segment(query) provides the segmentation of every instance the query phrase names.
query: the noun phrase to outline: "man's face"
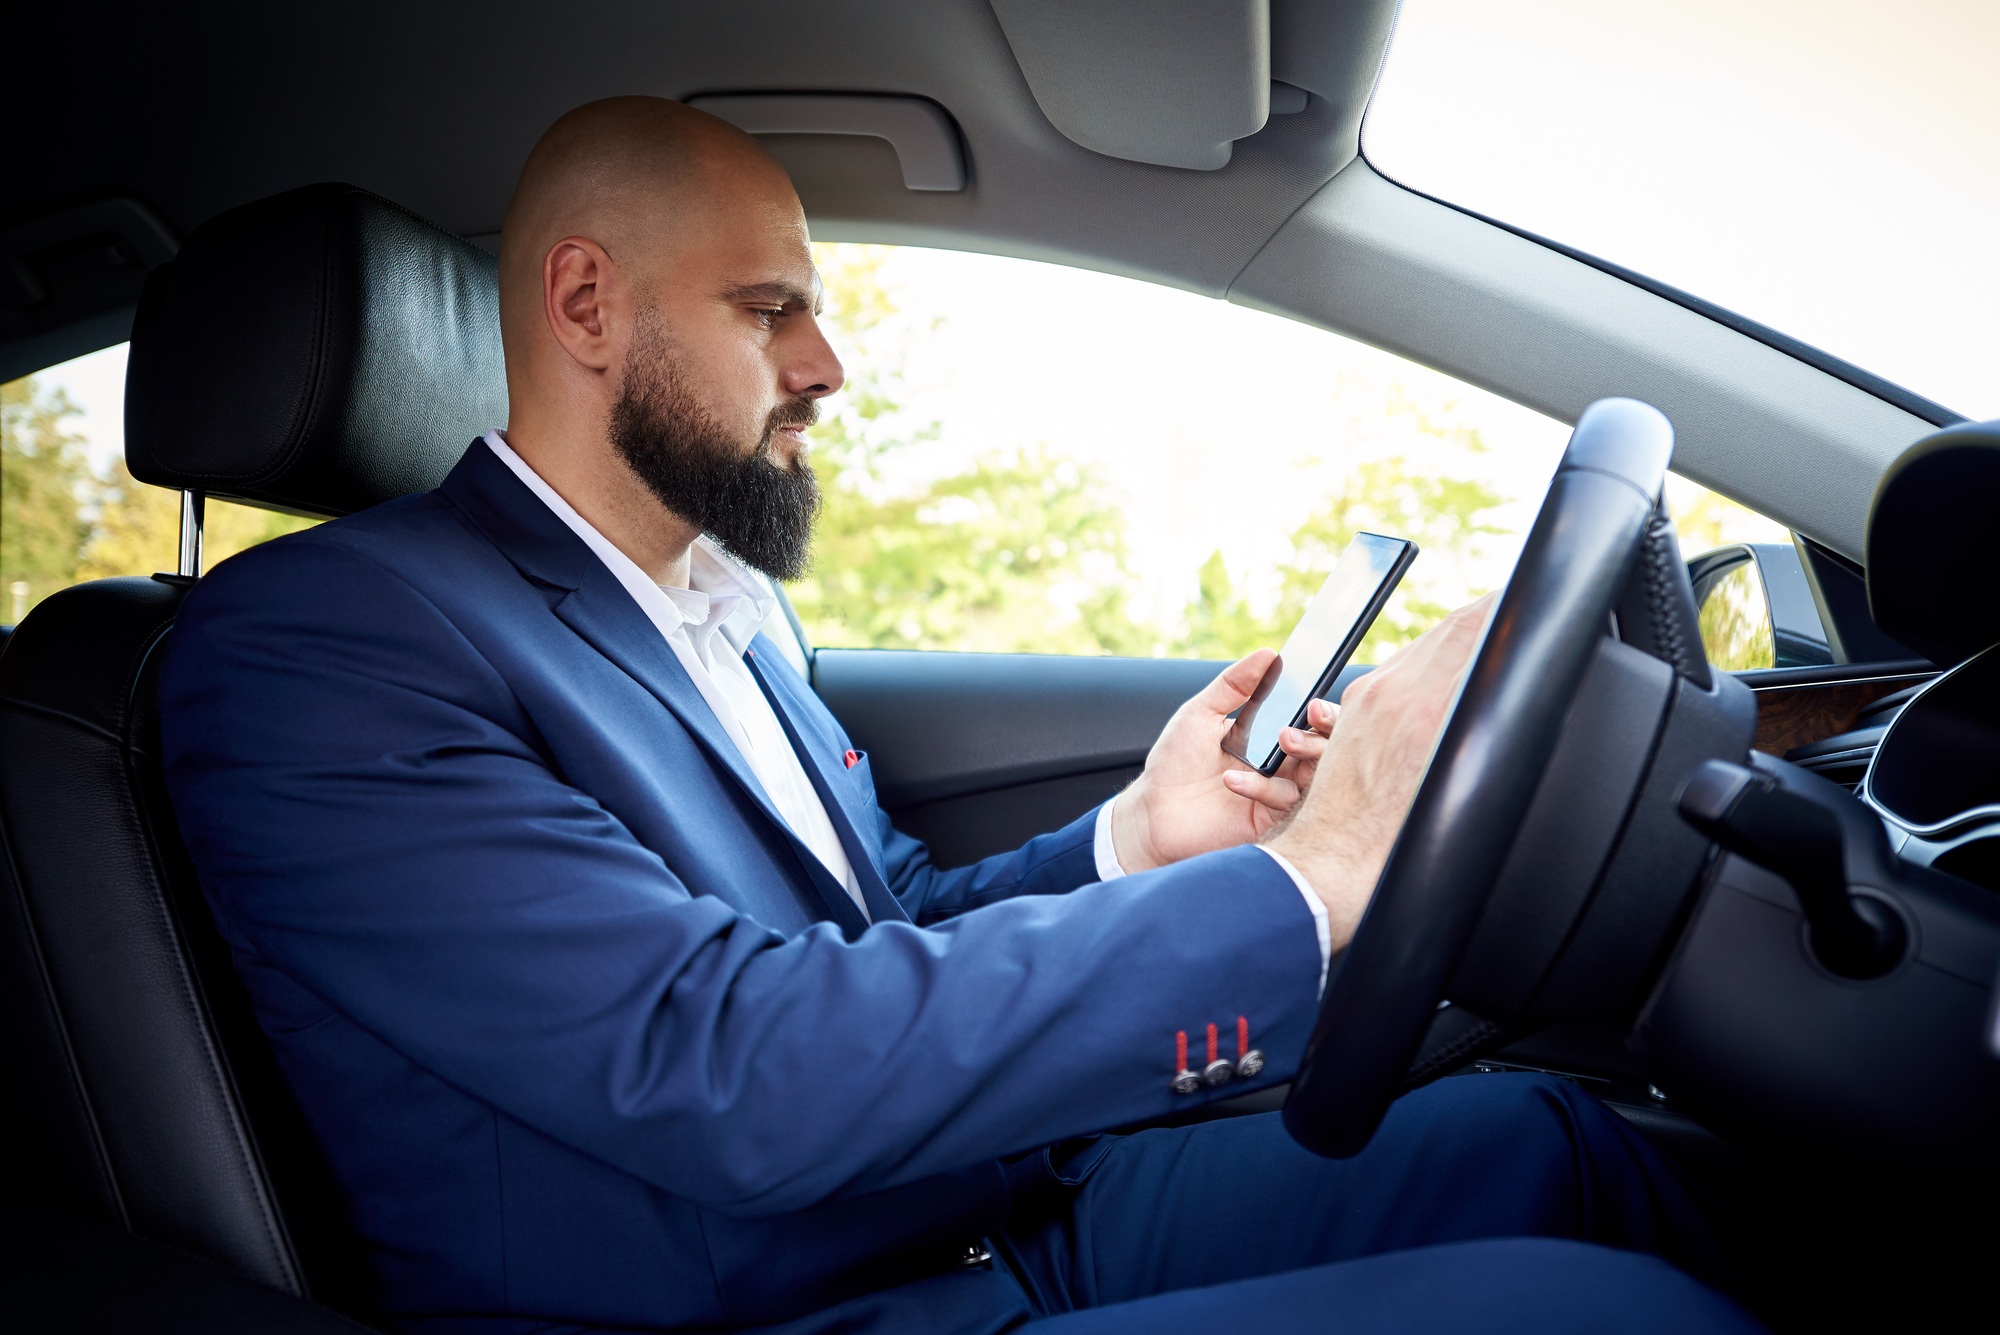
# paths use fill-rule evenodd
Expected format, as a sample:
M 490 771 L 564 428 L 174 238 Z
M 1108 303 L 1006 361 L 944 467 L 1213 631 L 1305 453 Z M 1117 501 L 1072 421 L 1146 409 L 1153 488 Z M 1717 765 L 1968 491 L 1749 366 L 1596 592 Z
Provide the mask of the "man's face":
M 802 434 L 818 417 L 817 400 L 839 388 L 844 372 L 816 324 L 819 288 L 796 203 L 788 190 L 732 199 L 697 234 L 698 240 L 663 257 L 638 295 L 640 305 L 609 427 L 612 442 L 626 463 L 669 510 L 700 527 L 738 557 L 778 579 L 802 575 L 819 498 Z

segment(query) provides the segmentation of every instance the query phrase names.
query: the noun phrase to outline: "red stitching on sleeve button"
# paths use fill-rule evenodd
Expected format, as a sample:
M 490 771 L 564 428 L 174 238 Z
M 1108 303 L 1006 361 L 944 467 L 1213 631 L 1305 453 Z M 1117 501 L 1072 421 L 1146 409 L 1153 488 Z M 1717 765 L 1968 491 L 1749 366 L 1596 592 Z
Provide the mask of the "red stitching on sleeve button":
M 1214 1087 L 1226 1084 L 1235 1074 L 1234 1064 L 1218 1057 L 1218 1025 L 1209 1022 L 1206 1031 L 1207 1062 L 1201 1073 L 1201 1079 L 1206 1085 Z
M 1248 1079 L 1260 1074 L 1265 1064 L 1264 1054 L 1249 1046 L 1249 1029 L 1247 1017 L 1239 1016 L 1237 1020 L 1237 1042 L 1238 1056 L 1235 1066 L 1236 1075 Z

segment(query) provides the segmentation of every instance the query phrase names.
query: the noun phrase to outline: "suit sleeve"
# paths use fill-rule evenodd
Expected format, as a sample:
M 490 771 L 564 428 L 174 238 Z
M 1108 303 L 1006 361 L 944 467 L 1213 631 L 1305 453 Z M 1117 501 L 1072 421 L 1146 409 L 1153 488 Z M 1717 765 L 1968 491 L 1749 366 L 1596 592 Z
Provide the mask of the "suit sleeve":
M 1170 1089 L 1174 1032 L 1249 1014 L 1270 1060 L 1263 1082 L 1287 1078 L 1311 1024 L 1319 966 L 1309 917 L 1284 872 L 1257 850 L 1235 850 L 1069 895 L 1019 894 L 929 927 L 880 923 L 850 943 L 826 924 L 786 938 L 688 886 L 597 802 L 556 774 L 505 681 L 419 590 L 333 538 L 301 535 L 225 564 L 193 594 L 170 642 L 161 695 L 167 781 L 187 843 L 224 930 L 294 981 L 421 1066 L 517 1120 L 677 1196 L 741 1213 L 783 1213 L 851 1192 L 888 1187 L 1066 1137 L 1187 1107 Z M 1024 857 L 1021 880 L 1072 854 L 1056 835 L 1051 858 Z
M 1019 896 L 1061 895 L 1098 881 L 1094 857 L 1095 809 L 1058 831 L 1031 839 L 1018 849 L 990 857 L 965 868 L 941 869 L 932 866 L 928 850 L 921 842 L 893 828 L 886 813 L 879 815 L 880 833 L 890 887 L 912 919 L 921 925 L 935 924 L 969 911 Z

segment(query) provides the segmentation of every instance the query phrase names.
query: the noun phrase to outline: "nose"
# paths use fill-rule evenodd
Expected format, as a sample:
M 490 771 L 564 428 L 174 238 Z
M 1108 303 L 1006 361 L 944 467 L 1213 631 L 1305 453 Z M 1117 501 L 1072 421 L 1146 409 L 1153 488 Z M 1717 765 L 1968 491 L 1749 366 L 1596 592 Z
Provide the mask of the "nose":
M 844 383 L 844 368 L 815 317 L 795 324 L 800 336 L 795 347 L 791 348 L 782 375 L 783 388 L 789 395 L 815 400 L 836 393 Z

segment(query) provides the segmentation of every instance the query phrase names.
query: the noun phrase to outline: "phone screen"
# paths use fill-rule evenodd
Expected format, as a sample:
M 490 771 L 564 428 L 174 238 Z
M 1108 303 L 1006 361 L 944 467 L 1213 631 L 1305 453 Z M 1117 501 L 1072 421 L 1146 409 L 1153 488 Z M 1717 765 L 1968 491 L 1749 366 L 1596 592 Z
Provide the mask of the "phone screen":
M 1353 539 L 1284 644 L 1250 702 L 1243 707 L 1223 743 L 1225 750 L 1268 774 L 1274 770 L 1283 758 L 1276 739 L 1284 726 L 1303 726 L 1307 702 L 1331 688 L 1418 551 L 1414 542 L 1362 532 Z

